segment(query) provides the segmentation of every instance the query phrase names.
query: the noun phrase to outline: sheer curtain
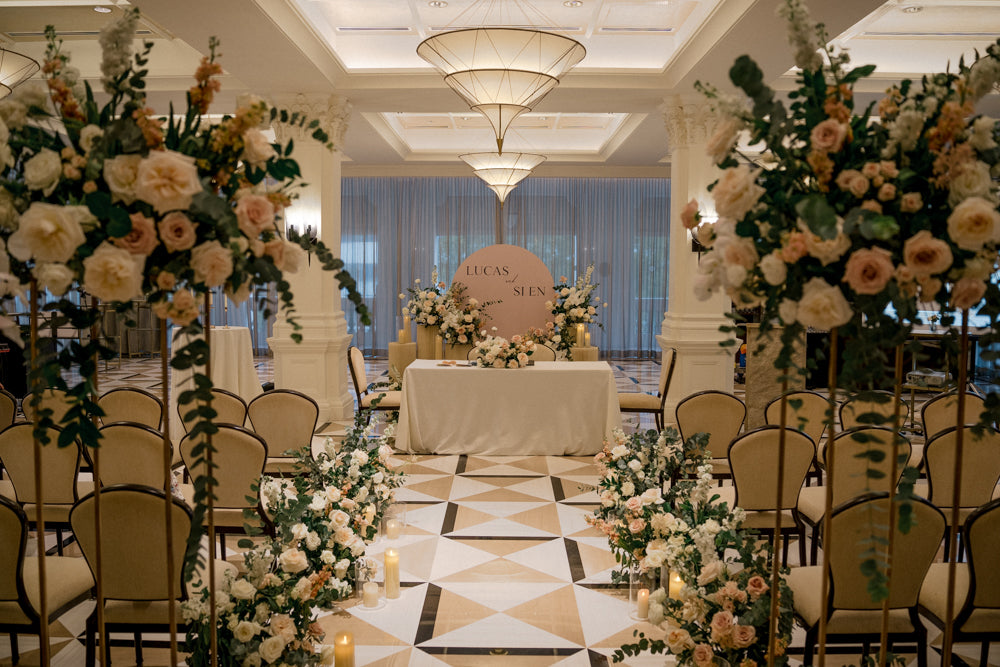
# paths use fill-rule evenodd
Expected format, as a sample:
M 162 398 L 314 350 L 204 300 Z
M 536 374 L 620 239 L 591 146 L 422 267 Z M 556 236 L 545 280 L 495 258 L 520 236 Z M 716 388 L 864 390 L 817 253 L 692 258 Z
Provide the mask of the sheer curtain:
M 383 355 L 401 325 L 399 295 L 417 279 L 429 284 L 433 266 L 437 265 L 441 280 L 447 283 L 468 254 L 497 242 L 522 246 L 539 256 L 557 280 L 562 275 L 572 280 L 593 263 L 598 297 L 608 305 L 599 318 L 604 328 L 592 327 L 592 337 L 603 353 L 616 357 L 648 357 L 660 353 L 655 339 L 667 305 L 669 180 L 658 179 L 528 178 L 509 197 L 498 219 L 495 195 L 476 178 L 346 178 L 342 186 L 342 256 L 373 313 L 372 327 L 361 326 L 346 299 L 343 307 L 356 344 L 369 353 Z

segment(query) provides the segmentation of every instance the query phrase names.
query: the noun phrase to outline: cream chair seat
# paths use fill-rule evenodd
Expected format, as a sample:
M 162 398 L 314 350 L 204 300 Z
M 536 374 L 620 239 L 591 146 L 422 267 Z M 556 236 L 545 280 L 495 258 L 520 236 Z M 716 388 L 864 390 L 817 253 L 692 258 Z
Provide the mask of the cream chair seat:
M 251 429 L 266 442 L 269 455 L 264 471 L 267 474 L 289 475 L 296 474 L 295 459 L 290 453 L 311 447 L 312 439 L 316 429 L 319 415 L 319 407 L 313 399 L 303 393 L 286 389 L 275 389 L 259 395 L 248 404 L 248 415 Z
M 652 413 L 657 430 L 663 430 L 665 420 L 664 407 L 671 383 L 676 361 L 676 348 L 666 348 L 661 359 L 661 369 L 659 378 L 657 395 L 655 396 L 641 392 L 617 392 L 620 412 Z
M 690 395 L 679 402 L 675 410 L 675 418 L 681 437 L 685 441 L 695 434 L 704 432 L 710 436 L 706 448 L 712 455 L 713 476 L 722 477 L 729 477 L 730 473 L 727 455 L 730 443 L 739 436 L 746 418 L 746 404 L 733 394 L 715 390 L 707 390 Z

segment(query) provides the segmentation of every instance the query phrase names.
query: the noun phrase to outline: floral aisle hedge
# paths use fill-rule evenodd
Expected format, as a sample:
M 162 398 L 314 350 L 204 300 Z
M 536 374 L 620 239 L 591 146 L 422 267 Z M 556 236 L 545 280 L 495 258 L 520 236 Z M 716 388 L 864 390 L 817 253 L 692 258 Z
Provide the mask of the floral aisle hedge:
M 222 72 L 215 39 L 197 71 L 184 111 L 158 115 L 146 105 L 145 81 L 152 42 L 131 52 L 139 11 L 129 9 L 101 32 L 103 104 L 80 78 L 52 27 L 47 30 L 48 45 L 43 70 L 46 88 L 26 84 L 0 104 L 0 297 L 27 296 L 32 306 L 53 315 L 53 324 L 93 331 L 97 335 L 43 355 L 32 335 L 31 404 L 38 408 L 45 386 L 68 391 L 72 406 L 62 423 L 58 444 L 65 447 L 78 439 L 87 447 L 97 447 L 96 361 L 114 354 L 102 344 L 100 303 L 121 313 L 129 314 L 132 300 L 145 298 L 159 317 L 172 320 L 193 341 L 175 350 L 170 364 L 177 370 L 204 364 L 211 352 L 205 341 L 196 338 L 208 324 L 199 319 L 199 307 L 212 289 L 222 289 L 235 302 L 249 298 L 255 286 L 275 286 L 278 302 L 261 304 L 268 313 L 279 308 L 297 330 L 292 294 L 285 276 L 300 269 L 311 252 L 347 293 L 364 323 L 369 323 L 367 310 L 342 262 L 323 244 L 283 231 L 282 212 L 293 203 L 302 179 L 290 143 L 271 143 L 260 128 L 273 121 L 300 128 L 330 148 L 330 140 L 317 121 L 273 108 L 254 97 L 214 124 L 204 118 L 220 85 L 214 77 Z M 214 431 L 209 378 L 196 373 L 193 388 L 180 394 L 189 432 L 206 440 L 195 455 L 205 460 L 211 456 L 210 436 Z M 185 564 L 189 576 L 195 564 L 206 513 L 208 475 L 195 478 L 195 513 Z M 48 444 L 53 411 L 36 409 L 36 439 Z M 8 315 L 9 299 L 5 299 L 0 326 L 8 337 L 19 342 L 20 332 Z M 82 381 L 68 387 L 69 371 L 78 371 Z M 75 291 L 86 294 L 77 301 L 70 296 Z

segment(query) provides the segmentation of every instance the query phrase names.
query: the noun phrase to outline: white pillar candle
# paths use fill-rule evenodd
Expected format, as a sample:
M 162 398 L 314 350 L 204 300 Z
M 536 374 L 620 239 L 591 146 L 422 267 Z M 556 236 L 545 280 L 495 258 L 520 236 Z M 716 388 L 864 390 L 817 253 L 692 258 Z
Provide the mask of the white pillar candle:
M 405 343 L 404 336 L 404 329 L 399 329 L 398 332 L 397 338 L 398 342 L 403 343 Z
M 637 601 L 637 616 L 642 619 L 648 619 L 649 599 L 649 590 L 645 588 L 638 590 Z
M 398 520 L 390 518 L 386 520 L 386 537 L 390 540 L 395 540 L 399 538 L 401 530 L 401 526 Z
M 400 589 L 399 552 L 394 548 L 385 549 L 384 561 L 385 581 L 386 597 L 389 599 L 395 599 L 399 597 Z
M 680 599 L 681 591 L 684 585 L 683 581 L 677 572 L 671 571 L 669 575 L 668 594 L 671 599 Z
M 581 348 L 584 344 L 584 333 L 585 329 L 583 324 L 577 324 L 576 335 L 576 346 Z
M 378 607 L 379 587 L 377 582 L 370 582 L 363 583 L 363 607 L 370 608 Z
M 590 332 L 586 332 L 585 335 L 585 346 L 590 348 L 591 344 L 591 336 Z
M 355 667 L 355 652 L 353 638 L 352 634 L 348 632 L 340 632 L 336 634 L 335 643 L 335 648 L 334 663 L 335 667 Z
M 408 315 L 404 315 L 403 320 L 403 327 L 402 334 L 399 340 L 402 343 L 410 343 L 410 319 Z

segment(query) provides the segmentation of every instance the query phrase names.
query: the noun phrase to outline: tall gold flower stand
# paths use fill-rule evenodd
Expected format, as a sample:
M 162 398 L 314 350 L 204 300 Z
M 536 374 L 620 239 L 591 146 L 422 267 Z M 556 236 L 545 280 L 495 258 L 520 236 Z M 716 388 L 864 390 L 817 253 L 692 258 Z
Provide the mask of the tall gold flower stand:
M 418 325 L 417 330 L 416 341 L 417 359 L 433 359 L 437 358 L 435 351 L 436 342 L 439 330 L 437 326 Z
M 389 342 L 388 347 L 388 352 L 389 374 L 393 379 L 401 380 L 404 371 L 413 361 L 417 359 L 417 343 L 413 342 Z
M 597 346 L 574 346 L 572 349 L 572 361 L 578 362 L 581 361 L 599 361 L 599 350 Z

